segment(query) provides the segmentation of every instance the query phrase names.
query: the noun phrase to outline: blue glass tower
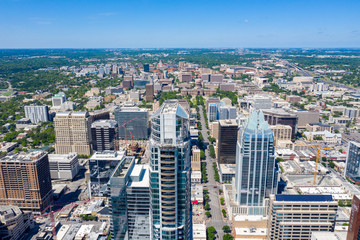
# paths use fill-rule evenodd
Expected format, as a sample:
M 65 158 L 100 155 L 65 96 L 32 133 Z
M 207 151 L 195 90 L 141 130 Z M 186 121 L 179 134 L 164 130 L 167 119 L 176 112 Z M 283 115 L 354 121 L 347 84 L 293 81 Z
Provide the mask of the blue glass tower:
M 265 119 L 261 110 L 259 111 L 253 111 L 245 124 L 240 128 L 237 145 L 236 160 L 235 189 L 236 190 L 235 199 L 238 204 L 242 206 L 254 207 L 263 205 L 264 198 L 276 193 L 277 183 L 277 173 L 275 169 L 276 165 L 274 154 L 274 138 L 273 133 Z

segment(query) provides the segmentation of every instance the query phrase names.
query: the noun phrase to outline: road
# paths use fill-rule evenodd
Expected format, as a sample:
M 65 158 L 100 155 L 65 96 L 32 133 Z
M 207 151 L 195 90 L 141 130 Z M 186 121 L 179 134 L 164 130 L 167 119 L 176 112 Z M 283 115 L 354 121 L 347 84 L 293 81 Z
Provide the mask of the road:
M 289 66 L 296 69 L 301 72 L 304 76 L 315 76 L 319 77 L 318 81 L 320 82 L 329 83 L 337 87 L 340 87 L 355 91 L 359 91 L 359 89 L 343 84 L 336 82 L 327 77 L 328 76 L 323 75 L 313 72 L 305 70 L 298 66 L 288 61 L 284 62 Z M 275 56 L 270 56 L 274 59 L 280 61 L 282 60 L 283 62 L 283 59 L 276 58 Z
M 208 146 L 209 145 L 207 132 L 208 130 L 206 127 L 205 120 L 203 114 L 203 110 L 202 106 L 199 106 L 200 113 L 201 119 L 201 124 L 202 128 L 201 132 L 204 139 L 204 143 L 207 148 L 205 151 L 205 160 L 207 164 L 208 183 L 203 185 L 206 185 L 209 191 L 210 202 L 209 202 L 211 210 L 210 211 L 211 215 L 211 219 L 206 223 L 207 227 L 213 226 L 216 230 L 221 240 L 223 237 L 223 233 L 222 226 L 227 225 L 224 221 L 222 215 L 220 202 L 219 195 L 219 190 L 218 190 L 221 185 L 215 181 L 214 176 L 215 175 L 214 170 L 212 166 L 215 161 L 214 159 L 210 157 Z

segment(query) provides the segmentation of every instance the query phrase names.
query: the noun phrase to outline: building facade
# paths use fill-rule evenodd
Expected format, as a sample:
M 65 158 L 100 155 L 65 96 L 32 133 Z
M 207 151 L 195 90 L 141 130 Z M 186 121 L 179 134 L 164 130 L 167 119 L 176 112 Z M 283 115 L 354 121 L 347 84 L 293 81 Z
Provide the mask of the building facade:
M 253 111 L 250 116 L 245 125 L 240 128 L 236 151 L 236 163 L 235 186 L 236 191 L 235 196 L 235 201 L 241 206 L 255 207 L 259 206 L 263 206 L 264 198 L 277 192 L 277 177 L 276 164 L 274 154 L 274 138 L 273 133 L 268 124 L 265 120 L 261 110 L 259 111 Z
M 93 122 L 91 126 L 91 134 L 92 138 L 93 150 L 96 151 L 115 150 L 116 140 L 117 139 L 118 125 L 116 121 L 114 120 L 99 120 L 94 122 Z
M 219 131 L 217 143 L 217 155 L 218 163 L 221 164 L 235 164 L 236 160 L 236 146 L 238 131 L 238 125 L 236 121 L 237 120 L 219 120 Z
M 49 159 L 50 172 L 52 180 L 53 179 L 73 179 L 78 173 L 80 169 L 77 153 L 70 153 L 68 154 L 50 154 L 48 155 Z
M 19 240 L 24 239 L 26 230 L 33 225 L 32 220 L 32 216 L 31 212 L 24 213 L 19 207 L 15 206 L 8 206 L 0 205 L 0 239 L 7 240 Z
M 360 143 L 354 142 L 349 142 L 348 147 L 346 163 L 345 170 L 345 177 L 349 178 L 354 181 L 356 182 L 360 182 Z
M 35 214 L 40 214 L 51 204 L 52 198 L 52 188 L 49 165 L 48 156 L 47 152 L 36 151 L 28 154 L 9 155 L 0 159 L 0 205 L 14 205 L 25 211 L 31 211 Z
M 360 195 L 354 195 L 352 204 L 352 208 L 350 218 L 347 236 L 347 240 L 356 240 L 360 239 Z
M 115 120 L 117 121 L 119 129 L 119 139 L 125 139 L 125 131 L 124 124 L 126 124 L 126 138 L 131 140 L 133 135 L 135 139 L 148 139 L 148 110 L 142 108 L 134 107 L 120 107 L 115 110 Z
M 338 205 L 337 201 L 333 200 L 332 195 L 271 195 L 270 199 L 268 229 L 268 239 L 287 240 L 306 240 L 311 239 L 311 233 L 321 231 L 328 232 L 334 230 Z
M 31 106 L 26 106 L 24 107 L 25 113 L 26 118 L 31 119 L 29 120 L 33 123 L 44 122 L 49 121 L 48 107 L 47 106 L 43 106 L 29 105 Z
M 145 100 L 148 102 L 152 102 L 154 99 L 154 85 L 152 84 L 146 84 L 145 88 L 146 90 L 145 96 Z
M 154 114 L 151 119 L 151 126 L 152 130 L 151 134 L 150 143 L 151 156 L 150 161 L 150 177 L 151 209 L 151 238 L 164 240 L 181 239 L 191 239 L 192 233 L 192 227 L 190 185 L 191 178 L 190 151 L 189 117 L 185 110 L 177 103 L 169 103 L 165 102 Z
M 91 140 L 91 134 L 90 130 L 92 119 L 87 112 L 60 112 L 56 114 L 54 120 L 56 141 L 55 150 L 57 154 L 67 154 L 71 152 L 75 152 L 79 154 L 86 155 L 90 155 L 92 151 Z
M 296 114 L 292 114 L 287 112 L 282 109 L 265 109 L 267 110 L 263 110 L 263 114 L 266 121 L 271 125 L 289 125 L 292 129 L 292 131 L 291 138 L 294 139 L 296 135 L 297 131 L 298 117 Z

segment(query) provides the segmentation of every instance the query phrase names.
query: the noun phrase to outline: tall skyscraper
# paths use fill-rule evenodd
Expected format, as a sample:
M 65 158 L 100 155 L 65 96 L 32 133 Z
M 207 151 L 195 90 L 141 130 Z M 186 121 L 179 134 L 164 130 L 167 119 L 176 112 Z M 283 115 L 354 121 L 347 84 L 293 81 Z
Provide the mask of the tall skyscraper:
M 14 205 L 25 211 L 31 211 L 35 214 L 40 214 L 51 204 L 52 198 L 52 189 L 48 156 L 47 152 L 40 151 L 36 151 L 28 154 L 19 154 L 6 156 L 0 159 L 0 205 Z
M 148 139 L 148 110 L 146 109 L 135 107 L 120 107 L 114 110 L 115 120 L 117 121 L 119 129 L 119 139 L 125 139 L 125 130 L 124 125 L 126 122 L 126 138 L 131 140 L 133 135 L 135 139 Z
M 261 110 L 259 111 L 253 111 L 250 116 L 245 125 L 240 128 L 236 152 L 236 161 L 235 188 L 236 190 L 235 199 L 238 204 L 250 207 L 253 206 L 262 206 L 265 197 L 269 197 L 270 194 L 276 193 L 277 185 L 277 173 L 275 170 L 274 143 L 274 138 L 273 133 L 268 124 L 265 120 Z
M 48 107 L 46 106 L 41 106 L 31 105 L 29 106 L 25 106 L 24 109 L 26 118 L 31 119 L 29 120 L 33 123 L 44 122 L 49 121 Z
M 118 125 L 116 121 L 114 120 L 99 120 L 97 121 L 92 123 L 91 128 L 92 141 L 93 145 L 93 150 L 97 151 L 114 150 L 115 150 L 115 144 L 117 136 L 118 129 Z
M 165 102 L 154 114 L 151 119 L 151 125 L 152 129 L 150 141 L 151 158 L 150 159 L 150 182 L 151 204 L 151 231 L 152 239 L 172 240 L 173 239 L 191 239 L 192 230 L 190 194 L 191 171 L 190 166 L 190 145 L 189 122 L 189 117 L 185 110 L 177 103 Z
M 55 150 L 57 154 L 67 154 L 71 152 L 75 152 L 79 154 L 89 155 L 92 151 L 91 140 L 91 132 L 90 130 L 92 119 L 87 112 L 60 112 L 56 114 L 54 120 L 56 140 Z
M 270 199 L 268 227 L 268 239 L 306 240 L 311 239 L 311 233 L 315 231 L 321 231 L 328 232 L 334 230 L 338 203 L 333 199 L 331 195 L 271 195 Z
M 345 177 L 347 177 L 356 182 L 360 182 L 360 143 L 354 142 L 349 142 L 348 147 L 346 163 L 345 170 Z
M 236 148 L 237 144 L 238 126 L 237 122 L 234 120 L 219 120 L 218 136 L 217 145 L 217 156 L 219 164 L 235 164 L 236 162 Z

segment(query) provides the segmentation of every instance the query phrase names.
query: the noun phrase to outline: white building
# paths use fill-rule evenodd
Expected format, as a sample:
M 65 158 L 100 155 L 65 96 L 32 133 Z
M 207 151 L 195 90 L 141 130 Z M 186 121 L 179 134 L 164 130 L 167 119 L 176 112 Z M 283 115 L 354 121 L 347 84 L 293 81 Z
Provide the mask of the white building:
M 79 171 L 80 166 L 79 165 L 77 153 L 70 153 L 68 154 L 49 154 L 49 162 L 51 178 L 54 179 L 72 179 L 76 176 Z
M 44 122 L 49 121 L 48 108 L 47 106 L 41 106 L 32 105 L 28 106 L 25 106 L 24 109 L 26 118 L 31 119 L 29 120 L 33 123 Z
M 207 239 L 206 234 L 206 225 L 204 224 L 193 224 L 193 238 L 191 239 L 196 240 L 205 240 Z
M 66 102 L 66 97 L 65 93 L 61 92 L 57 94 L 52 97 L 52 105 L 55 106 L 59 106 L 63 103 Z

